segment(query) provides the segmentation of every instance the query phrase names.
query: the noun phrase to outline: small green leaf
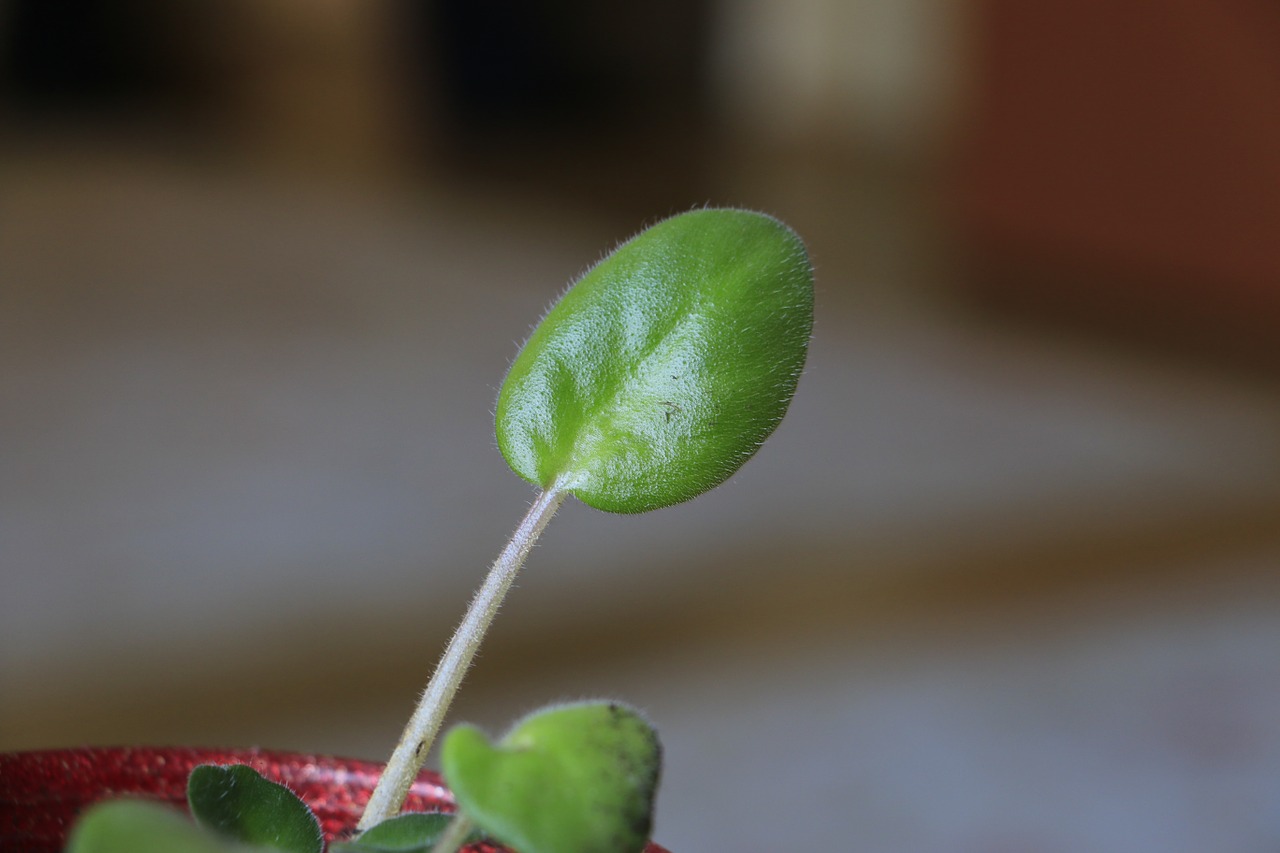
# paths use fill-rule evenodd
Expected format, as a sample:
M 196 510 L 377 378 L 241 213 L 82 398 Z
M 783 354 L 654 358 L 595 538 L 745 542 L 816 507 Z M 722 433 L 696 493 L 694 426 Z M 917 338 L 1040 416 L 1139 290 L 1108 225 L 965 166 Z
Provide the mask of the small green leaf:
M 651 831 L 653 803 L 661 764 L 661 749 L 654 729 L 635 711 L 617 703 L 584 703 L 550 708 L 526 717 L 494 747 L 480 730 L 466 725 L 453 728 L 443 740 L 441 758 L 443 773 L 462 811 L 491 838 L 524 853 L 635 853 L 643 849 Z
M 273 847 L 286 853 L 322 853 L 323 839 L 318 822 L 308 806 L 286 787 L 266 779 L 247 765 L 202 765 L 193 769 L 188 781 L 188 800 L 192 815 L 198 823 L 243 843 Z
M 803 243 L 786 225 L 766 215 L 741 210 L 705 209 L 670 217 L 629 240 L 584 275 L 543 319 L 514 362 L 500 392 L 496 414 L 497 443 L 512 469 L 543 489 L 556 484 L 592 507 L 615 512 L 640 512 L 689 500 L 724 481 L 751 457 L 784 417 L 806 358 L 813 317 L 813 275 Z
M 98 803 L 82 815 L 73 830 L 65 850 L 69 853 L 166 853 L 248 853 L 251 849 L 197 826 L 175 809 L 152 802 L 125 799 Z
M 365 831 L 352 841 L 335 843 L 330 846 L 330 853 L 428 853 L 454 818 L 452 814 L 438 813 L 405 813 L 387 820 Z M 468 839 L 467 843 L 480 840 L 480 833 L 473 833 Z

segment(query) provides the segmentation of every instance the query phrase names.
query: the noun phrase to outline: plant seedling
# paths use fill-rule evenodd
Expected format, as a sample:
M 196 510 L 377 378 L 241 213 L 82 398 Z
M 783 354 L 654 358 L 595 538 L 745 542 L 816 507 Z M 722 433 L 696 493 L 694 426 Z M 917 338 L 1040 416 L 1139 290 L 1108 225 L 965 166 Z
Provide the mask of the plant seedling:
M 615 702 L 585 703 L 548 709 L 526 717 L 495 745 L 473 727 L 458 727 L 446 735 L 441 752 L 444 776 L 457 800 L 458 816 L 397 815 L 434 741 L 457 688 L 514 577 L 549 520 L 568 496 L 608 512 L 638 513 L 687 501 L 720 484 L 752 456 L 785 415 L 806 358 L 813 317 L 813 273 L 802 241 L 786 225 L 764 214 L 734 209 L 701 209 L 663 220 L 621 245 L 579 279 L 544 317 L 515 359 L 501 389 L 495 415 L 498 446 L 512 469 L 541 490 L 473 599 L 402 735 L 358 825 L 359 837 L 333 846 L 334 853 L 451 852 L 479 835 L 530 853 L 638 853 L 648 840 L 661 754 L 656 734 L 638 713 Z M 279 849 L 293 853 L 320 853 L 323 844 L 307 807 L 282 788 L 241 767 L 202 767 L 193 772 L 187 793 L 193 816 L 211 835 L 147 804 L 123 802 L 100 805 L 79 826 L 70 849 L 77 853 L 100 853 L 136 829 L 135 851 L 177 849 L 175 838 L 192 838 L 191 850 Z

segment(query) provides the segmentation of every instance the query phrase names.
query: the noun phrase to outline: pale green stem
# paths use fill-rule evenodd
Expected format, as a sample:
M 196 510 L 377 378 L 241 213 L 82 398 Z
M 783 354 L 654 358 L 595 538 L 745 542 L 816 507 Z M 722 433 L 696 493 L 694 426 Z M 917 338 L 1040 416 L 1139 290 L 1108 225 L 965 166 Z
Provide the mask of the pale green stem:
M 455 632 L 383 772 L 357 828 L 366 830 L 398 813 L 425 760 L 455 694 L 496 612 L 533 545 L 566 496 L 553 485 L 539 495 L 492 566 L 483 584 L 475 595 L 461 623 Z
M 449 823 L 443 833 L 432 848 L 431 853 L 456 853 L 462 847 L 468 836 L 474 828 L 474 824 L 465 815 L 458 813 Z

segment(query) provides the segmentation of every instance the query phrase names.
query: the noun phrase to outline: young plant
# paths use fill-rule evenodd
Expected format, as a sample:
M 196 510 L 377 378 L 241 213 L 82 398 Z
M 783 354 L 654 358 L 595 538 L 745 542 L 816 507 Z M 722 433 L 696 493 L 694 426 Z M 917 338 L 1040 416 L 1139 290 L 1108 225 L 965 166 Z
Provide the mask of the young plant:
M 804 246 L 792 230 L 767 215 L 735 209 L 700 209 L 664 220 L 624 243 L 577 281 L 545 316 L 517 356 L 500 391 L 495 421 L 499 448 L 514 471 L 541 491 L 494 564 L 450 642 L 398 743 L 358 825 L 360 836 L 333 849 L 356 853 L 393 850 L 454 850 L 479 834 L 529 853 L 638 852 L 647 841 L 660 760 L 657 736 L 639 714 L 616 703 L 589 703 L 550 709 L 526 718 L 495 746 L 469 726 L 451 731 L 442 747 L 443 775 L 455 794 L 460 817 L 448 824 L 440 816 L 397 816 L 441 726 L 447 709 L 515 575 L 550 518 L 569 495 L 596 509 L 634 514 L 687 501 L 723 482 L 751 457 L 782 420 L 806 359 L 813 316 L 812 272 Z M 200 768 L 192 775 L 189 799 L 196 820 L 237 843 L 316 853 L 323 843 L 294 803 L 235 768 Z M 94 841 L 154 815 L 136 803 L 104 807 L 85 820 L 72 847 L 78 853 L 111 849 Z M 153 829 L 166 837 L 196 831 L 166 815 Z M 233 820 L 209 805 L 245 797 L 259 805 L 235 807 Z
M 443 761 L 457 804 L 458 814 L 408 813 L 389 818 L 350 840 L 330 844 L 331 853 L 453 853 L 465 844 L 486 838 L 527 853 L 641 851 L 649 837 L 661 750 L 654 730 L 637 712 L 616 702 L 586 702 L 546 709 L 524 719 L 495 745 L 473 726 L 456 727 L 444 740 Z M 174 853 L 324 853 L 320 824 L 306 804 L 284 786 L 268 780 L 246 765 L 201 765 L 191 772 L 186 789 L 191 821 L 162 804 L 120 799 L 93 806 L 79 821 L 69 842 L 68 853 Z

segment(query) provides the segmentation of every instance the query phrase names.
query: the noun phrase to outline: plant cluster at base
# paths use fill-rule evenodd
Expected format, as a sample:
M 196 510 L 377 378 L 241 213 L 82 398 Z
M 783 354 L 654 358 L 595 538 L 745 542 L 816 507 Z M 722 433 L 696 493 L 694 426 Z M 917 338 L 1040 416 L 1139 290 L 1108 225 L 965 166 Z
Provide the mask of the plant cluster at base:
M 657 734 L 638 712 L 615 702 L 592 702 L 547 708 L 525 718 L 495 745 L 474 727 L 458 726 L 445 737 L 443 748 L 445 779 L 455 793 L 457 813 L 404 813 L 383 822 L 349 840 L 331 843 L 328 853 L 453 853 L 465 844 L 487 839 L 523 853 L 641 853 L 649 837 L 661 757 Z M 76 826 L 66 853 L 271 853 L 324 853 L 325 845 L 317 819 L 305 803 L 284 786 L 266 779 L 247 765 L 203 765 L 192 770 L 186 790 L 191 820 L 171 807 L 138 800 L 117 800 L 93 806 Z

